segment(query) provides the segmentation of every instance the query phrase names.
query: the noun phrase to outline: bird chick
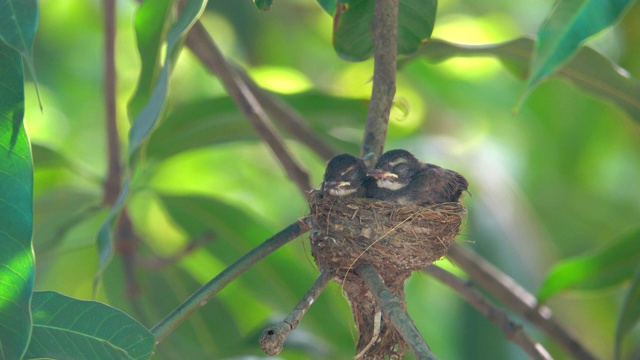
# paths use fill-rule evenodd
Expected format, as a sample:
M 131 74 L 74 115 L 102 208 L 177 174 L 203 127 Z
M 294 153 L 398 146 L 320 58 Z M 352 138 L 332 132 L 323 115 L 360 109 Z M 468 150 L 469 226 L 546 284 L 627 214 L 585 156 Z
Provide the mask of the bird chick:
M 348 197 L 353 198 L 366 196 L 366 191 L 364 183 L 367 179 L 366 172 L 366 166 L 362 160 L 346 153 L 334 156 L 328 161 L 320 191 L 323 197 L 327 196 Z
M 376 199 L 393 202 L 404 205 L 419 205 L 424 206 L 429 204 L 458 201 L 463 191 L 467 191 L 468 183 L 463 176 L 451 170 L 445 169 L 433 164 L 422 163 L 408 151 L 399 149 L 388 151 L 380 157 L 374 169 L 370 170 L 366 175 L 375 179 L 375 185 L 368 188 L 368 196 Z

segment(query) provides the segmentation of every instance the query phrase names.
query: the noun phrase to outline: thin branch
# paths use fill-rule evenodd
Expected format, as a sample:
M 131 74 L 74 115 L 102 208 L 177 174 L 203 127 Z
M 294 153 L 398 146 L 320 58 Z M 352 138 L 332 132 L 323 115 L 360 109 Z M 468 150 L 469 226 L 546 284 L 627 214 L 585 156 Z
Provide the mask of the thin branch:
M 290 179 L 296 184 L 305 197 L 308 191 L 312 189 L 308 175 L 305 169 L 294 159 L 286 148 L 283 141 L 276 131 L 269 118 L 256 98 L 247 85 L 226 61 L 223 55 L 213 40 L 207 33 L 201 23 L 197 22 L 187 36 L 186 43 L 190 48 L 201 60 L 221 81 L 231 97 L 259 135 L 271 149 L 285 170 Z
M 522 316 L 541 329 L 548 335 L 550 339 L 560 345 L 576 359 L 597 359 L 565 329 L 552 318 L 552 311 L 547 307 L 538 303 L 535 297 L 509 276 L 473 252 L 455 243 L 448 248 L 448 257 L 458 266 L 467 273 L 471 280 L 484 289 L 507 307 Z
M 104 185 L 103 202 L 110 207 L 114 205 L 120 192 L 122 175 L 121 171 L 120 156 L 120 144 L 118 133 L 116 118 L 116 80 L 115 57 L 115 14 L 116 0 L 104 0 L 104 20 L 105 24 L 104 59 L 104 99 L 106 111 L 106 118 L 105 118 L 107 137 L 108 157 L 108 166 L 106 179 Z
M 334 147 L 329 144 L 315 133 L 306 123 L 302 116 L 293 108 L 273 94 L 262 88 L 250 78 L 244 69 L 234 66 L 237 72 L 265 109 L 272 117 L 278 123 L 292 136 L 302 144 L 308 147 L 325 160 L 328 160 L 338 152 Z
M 311 306 L 317 299 L 332 278 L 333 273 L 324 269 L 323 268 L 312 286 L 303 297 L 288 316 L 276 325 L 271 326 L 264 330 L 259 341 L 262 348 L 265 353 L 270 356 L 274 356 L 278 354 L 282 351 L 284 344 L 289 333 L 296 329 L 301 319 Z
M 303 218 L 285 228 L 253 249 L 228 267 L 194 293 L 170 314 L 153 327 L 150 331 L 156 338 L 156 342 L 159 343 L 193 313 L 205 305 L 214 296 L 227 285 L 268 255 L 306 232 L 310 229 L 306 222 L 306 218 Z
M 383 314 L 393 325 L 402 337 L 418 359 L 438 359 L 431 351 L 420 333 L 404 308 L 400 305 L 401 301 L 399 298 L 392 294 L 384 284 L 372 265 L 363 265 L 356 268 L 355 271 L 365 282 L 378 303 L 382 309 Z
M 361 156 L 370 168 L 378 158 L 382 153 L 386 137 L 390 112 L 396 90 L 397 37 L 399 0 L 376 0 L 374 14 L 372 33 L 374 44 L 374 68 L 373 85 L 364 136 L 361 151 Z
M 537 342 L 525 331 L 523 327 L 512 320 L 507 313 L 482 294 L 468 282 L 466 282 L 447 271 L 433 265 L 427 267 L 424 271 L 450 287 L 460 295 L 463 299 L 500 328 L 504 333 L 506 338 L 512 341 L 525 351 L 532 359 L 553 359 L 547 351 L 542 345 Z

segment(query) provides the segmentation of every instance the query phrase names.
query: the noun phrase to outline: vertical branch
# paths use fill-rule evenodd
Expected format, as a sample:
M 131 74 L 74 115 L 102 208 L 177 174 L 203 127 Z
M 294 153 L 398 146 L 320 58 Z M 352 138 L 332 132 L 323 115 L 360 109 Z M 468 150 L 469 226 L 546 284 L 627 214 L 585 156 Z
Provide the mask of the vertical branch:
M 383 150 L 387 132 L 390 111 L 396 90 L 397 31 L 398 25 L 398 14 L 399 0 L 375 0 L 375 6 L 372 33 L 374 45 L 374 67 L 373 86 L 361 152 L 361 156 L 369 167 L 373 165 Z
M 104 185 L 103 202 L 110 206 L 114 205 L 120 192 L 121 182 L 120 146 L 116 120 L 116 80 L 115 57 L 115 0 L 104 0 L 103 4 L 104 8 L 105 33 L 104 50 L 104 98 L 106 114 L 105 120 L 107 136 L 108 160 L 107 176 Z

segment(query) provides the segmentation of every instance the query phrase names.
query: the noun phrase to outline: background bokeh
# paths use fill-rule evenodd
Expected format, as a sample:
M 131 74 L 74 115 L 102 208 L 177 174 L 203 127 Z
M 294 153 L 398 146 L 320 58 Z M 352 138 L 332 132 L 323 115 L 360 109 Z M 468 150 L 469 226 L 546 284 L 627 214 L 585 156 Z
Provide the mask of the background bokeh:
M 561 259 L 593 251 L 638 228 L 640 216 L 640 130 L 637 121 L 610 103 L 590 95 L 563 80 L 553 78 L 541 84 L 516 113 L 513 108 L 525 85 L 493 58 L 454 58 L 437 64 L 417 57 L 398 72 L 397 107 L 393 108 L 386 149 L 406 148 L 423 160 L 456 170 L 469 179 L 471 196 L 464 197 L 470 213 L 458 242 L 474 249 L 535 294 L 549 269 Z M 254 246 L 307 213 L 305 201 L 264 144 L 251 134 L 182 151 L 164 151 L 189 142 L 189 137 L 177 138 L 161 124 L 149 143 L 149 152 L 128 206 L 140 243 L 138 309 L 125 293 L 122 266 L 118 257 L 109 267 L 99 298 L 152 326 L 200 286 Z M 70 162 L 62 164 L 35 156 L 35 240 L 38 290 L 54 290 L 80 298 L 90 298 L 93 275 L 98 263 L 94 237 L 108 210 L 91 210 L 100 202 L 106 158 L 103 94 L 103 39 L 101 2 L 96 0 L 41 0 L 39 26 L 34 52 L 43 112 L 38 108 L 34 85 L 27 85 L 26 123 L 32 141 L 63 153 Z M 354 64 L 340 59 L 331 48 L 332 19 L 312 0 L 276 1 L 271 10 L 260 14 L 250 0 L 212 0 L 201 20 L 228 58 L 242 65 L 261 86 L 270 89 L 298 109 L 314 128 L 343 151 L 358 154 L 371 87 L 373 60 Z M 317 273 L 305 236 L 275 253 L 228 287 L 158 347 L 156 359 L 201 359 L 261 355 L 256 339 L 265 325 L 284 316 L 311 285 Z M 407 286 L 408 311 L 434 352 L 442 359 L 522 359 L 526 355 L 504 338 L 502 332 L 448 289 L 425 274 L 414 274 Z M 486 1 L 440 0 L 433 38 L 466 44 L 491 44 L 534 34 L 553 4 L 549 1 Z M 185 49 L 173 73 L 165 122 L 198 133 L 198 124 L 209 121 L 245 122 L 229 101 L 221 84 Z M 291 359 L 352 357 L 356 335 L 347 304 L 335 283 L 328 288 L 294 331 L 281 357 Z M 611 358 L 615 327 L 624 289 L 618 286 L 594 291 L 567 291 L 548 301 L 558 319 L 601 359 Z M 125 106 L 134 91 L 140 67 L 133 27 L 135 1 L 117 1 L 118 120 L 124 149 L 129 123 Z M 636 76 L 640 75 L 640 8 L 634 5 L 620 23 L 587 43 Z M 325 161 L 291 139 L 286 144 L 309 171 L 315 185 L 319 186 Z M 175 259 L 165 260 L 209 232 L 216 235 L 197 249 Z M 529 330 L 559 359 L 567 356 L 533 328 Z M 639 329 L 626 341 L 626 354 L 638 353 Z M 437 264 L 464 276 L 444 258 Z

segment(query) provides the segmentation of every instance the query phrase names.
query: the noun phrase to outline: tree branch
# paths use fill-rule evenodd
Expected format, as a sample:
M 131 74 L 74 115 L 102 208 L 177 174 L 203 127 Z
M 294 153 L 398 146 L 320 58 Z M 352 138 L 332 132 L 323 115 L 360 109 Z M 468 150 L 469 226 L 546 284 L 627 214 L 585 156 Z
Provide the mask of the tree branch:
M 115 10 L 116 4 L 115 0 L 103 0 L 104 12 L 104 25 L 105 29 L 104 42 L 104 98 L 106 114 L 105 122 L 107 135 L 108 161 L 107 176 L 104 184 L 103 197 L 103 202 L 110 207 L 114 205 L 120 192 L 122 176 L 121 172 L 120 155 L 120 144 L 118 133 L 116 118 L 116 80 L 115 57 Z
M 550 338 L 561 346 L 574 357 L 578 359 L 597 359 L 591 353 L 559 324 L 552 319 L 552 311 L 548 307 L 538 304 L 536 298 L 513 279 L 473 252 L 457 244 L 453 243 L 448 250 L 448 257 L 457 265 L 468 274 L 471 279 L 511 310 L 519 314 L 544 331 Z
M 432 265 L 423 270 L 451 288 L 459 294 L 463 299 L 500 328 L 504 333 L 506 338 L 512 341 L 525 351 L 532 359 L 552 359 L 549 353 L 524 330 L 523 327 L 512 320 L 505 311 L 500 308 L 482 294 L 468 282 L 466 282 L 445 270 L 433 265 Z
M 360 155 L 370 167 L 374 165 L 377 158 L 382 154 L 386 137 L 390 112 L 396 90 L 397 33 L 399 0 L 376 0 L 374 14 L 372 33 L 374 44 L 374 69 L 373 86 L 363 141 Z
M 315 302 L 333 276 L 333 272 L 322 269 L 315 282 L 287 317 L 277 324 L 269 327 L 263 331 L 259 341 L 262 348 L 265 353 L 270 356 L 274 356 L 278 354 L 282 351 L 284 344 L 289 333 L 296 329 L 301 319 L 314 302 Z
M 355 271 L 365 282 L 382 310 L 383 314 L 393 325 L 402 337 L 418 359 L 438 359 L 431 351 L 412 320 L 400 304 L 401 300 L 390 292 L 384 284 L 372 265 L 367 265 L 358 266 Z
M 306 218 L 303 218 L 285 228 L 253 249 L 228 267 L 194 293 L 177 308 L 149 331 L 156 337 L 156 342 L 159 343 L 193 313 L 201 307 L 202 307 L 214 296 L 227 285 L 268 255 L 284 245 L 305 233 L 310 229 L 306 222 Z
M 227 62 L 215 43 L 207 33 L 201 23 L 197 22 L 187 36 L 186 44 L 216 76 L 220 79 L 230 96 L 258 134 L 271 149 L 291 180 L 296 184 L 306 198 L 307 191 L 312 189 L 308 174 L 295 159 L 291 156 L 267 115 L 258 101 L 247 85 Z
M 333 156 L 339 152 L 320 137 L 308 126 L 303 118 L 297 111 L 281 100 L 278 97 L 262 88 L 251 79 L 245 71 L 238 66 L 234 66 L 234 68 L 265 109 L 272 117 L 278 123 L 292 136 L 302 144 L 308 147 L 325 160 L 329 160 Z

